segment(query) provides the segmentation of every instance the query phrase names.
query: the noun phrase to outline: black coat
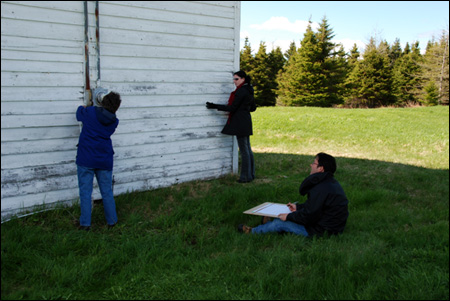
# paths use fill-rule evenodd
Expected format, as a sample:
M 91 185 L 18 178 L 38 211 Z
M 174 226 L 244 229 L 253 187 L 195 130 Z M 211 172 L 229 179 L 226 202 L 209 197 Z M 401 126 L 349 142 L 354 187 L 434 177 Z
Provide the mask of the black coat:
M 326 172 L 322 173 L 316 173 L 309 176 L 303 181 L 300 187 L 300 194 L 303 195 L 307 194 L 307 199 L 305 203 L 301 204 L 297 204 L 297 210 L 287 215 L 287 220 L 304 225 L 309 235 L 321 235 L 326 231 L 330 234 L 335 234 L 342 233 L 345 227 L 347 219 L 349 215 L 348 208 L 348 200 L 340 184 L 334 179 L 333 174 Z
M 231 105 L 217 105 L 217 109 L 221 111 L 226 111 L 231 113 L 231 117 L 227 123 L 224 127 L 222 131 L 223 134 L 241 136 L 248 136 L 253 135 L 251 113 L 250 115 L 251 106 L 254 105 L 254 91 L 252 86 L 248 84 L 244 84 L 243 86 L 236 91 L 234 100 Z

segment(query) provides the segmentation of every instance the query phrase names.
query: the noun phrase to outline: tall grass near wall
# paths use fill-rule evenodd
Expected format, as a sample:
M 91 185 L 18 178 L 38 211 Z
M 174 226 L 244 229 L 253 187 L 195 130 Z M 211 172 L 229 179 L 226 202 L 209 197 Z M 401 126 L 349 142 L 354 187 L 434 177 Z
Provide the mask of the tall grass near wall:
M 152 191 L 126 194 L 116 198 L 120 225 L 110 230 L 106 227 L 101 204 L 94 207 L 92 231 L 77 231 L 72 222 L 80 215 L 78 205 L 16 219 L 2 224 L 1 259 L 1 299 L 281 299 L 387 299 L 392 300 L 449 299 L 449 107 L 355 110 L 307 108 L 259 108 L 253 115 L 255 135 L 250 139 L 255 153 L 257 179 L 249 184 L 237 184 L 235 174 L 220 179 L 187 183 Z M 255 227 L 260 221 L 259 217 L 241 214 L 246 210 L 263 202 L 305 201 L 298 193 L 299 184 L 309 173 L 309 166 L 317 152 L 327 152 L 337 157 L 338 170 L 336 174 L 350 201 L 350 216 L 344 234 L 339 236 L 309 239 L 292 235 L 271 234 L 250 236 L 239 234 L 235 227 L 242 222 Z

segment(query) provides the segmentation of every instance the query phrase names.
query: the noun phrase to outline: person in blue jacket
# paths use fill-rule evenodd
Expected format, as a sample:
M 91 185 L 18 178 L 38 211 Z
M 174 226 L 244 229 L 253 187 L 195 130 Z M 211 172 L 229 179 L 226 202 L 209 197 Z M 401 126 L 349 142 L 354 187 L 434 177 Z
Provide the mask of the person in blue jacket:
M 79 106 L 76 112 L 76 117 L 83 125 L 79 139 L 76 158 L 81 214 L 79 221 L 79 229 L 86 230 L 90 230 L 91 222 L 93 179 L 95 174 L 102 197 L 105 217 L 107 224 L 111 227 L 115 225 L 118 220 L 112 186 L 113 154 L 114 154 L 111 137 L 118 125 L 119 121 L 115 114 L 121 103 L 121 98 L 119 93 L 111 92 L 102 99 L 102 107 L 90 106 Z
M 243 225 L 238 225 L 238 231 L 246 233 L 262 233 L 275 232 L 279 233 L 288 232 L 307 237 L 316 236 L 321 236 L 326 232 L 331 235 L 343 233 L 349 215 L 348 206 L 348 200 L 339 182 L 333 177 L 336 170 L 336 162 L 334 157 L 325 153 L 318 153 L 315 158 L 314 162 L 310 164 L 311 170 L 310 175 L 302 182 L 299 190 L 301 195 L 307 195 L 306 203 L 298 204 L 287 203 L 291 213 L 287 214 L 280 214 L 277 219 L 262 224 L 254 228 Z

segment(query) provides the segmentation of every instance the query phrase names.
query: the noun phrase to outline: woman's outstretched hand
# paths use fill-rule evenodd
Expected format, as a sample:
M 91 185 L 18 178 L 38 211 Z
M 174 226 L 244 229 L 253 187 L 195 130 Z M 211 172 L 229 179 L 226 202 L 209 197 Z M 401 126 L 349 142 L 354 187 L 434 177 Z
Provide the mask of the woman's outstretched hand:
M 207 102 L 206 101 L 206 105 L 207 109 L 217 109 L 217 105 L 213 103 Z

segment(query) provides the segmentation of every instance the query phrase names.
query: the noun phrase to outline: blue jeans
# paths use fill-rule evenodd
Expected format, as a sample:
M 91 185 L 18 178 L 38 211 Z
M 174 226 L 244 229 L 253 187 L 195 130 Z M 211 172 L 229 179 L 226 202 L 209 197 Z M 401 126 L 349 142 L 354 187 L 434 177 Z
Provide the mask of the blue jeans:
M 258 226 L 252 229 L 252 233 L 257 234 L 261 234 L 273 232 L 282 233 L 286 232 L 304 236 L 308 238 L 308 233 L 303 225 L 297 224 L 293 222 L 289 221 L 283 221 L 279 219 L 275 219 L 272 221 L 270 221 L 265 224 L 261 225 Z
M 255 177 L 254 155 L 251 149 L 249 136 L 238 136 L 237 139 L 238 145 L 241 155 L 241 172 L 239 180 L 246 181 L 252 181 Z
M 102 197 L 105 217 L 108 225 L 114 225 L 118 220 L 112 188 L 112 170 L 104 170 L 84 167 L 77 165 L 77 169 L 79 190 L 81 212 L 80 221 L 80 226 L 90 226 L 91 224 L 92 201 L 93 181 L 94 175 L 95 175 Z

